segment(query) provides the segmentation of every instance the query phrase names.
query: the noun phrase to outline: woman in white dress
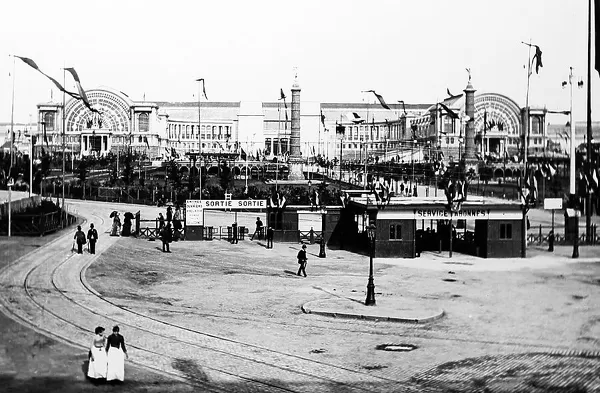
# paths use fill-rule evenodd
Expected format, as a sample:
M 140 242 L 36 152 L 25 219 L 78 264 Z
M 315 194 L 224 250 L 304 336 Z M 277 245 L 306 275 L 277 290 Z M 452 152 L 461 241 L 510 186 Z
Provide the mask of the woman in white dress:
M 109 381 L 115 380 L 124 381 L 124 359 L 128 357 L 124 339 L 119 333 L 119 326 L 113 326 L 113 333 L 107 339 L 106 347 L 108 364 L 107 365 L 107 373 L 106 380 Z
M 95 330 L 95 335 L 91 343 L 90 351 L 88 373 L 87 372 L 88 377 L 95 379 L 103 378 L 107 378 L 107 356 L 105 347 L 107 339 L 104 335 L 104 328 L 99 326 Z

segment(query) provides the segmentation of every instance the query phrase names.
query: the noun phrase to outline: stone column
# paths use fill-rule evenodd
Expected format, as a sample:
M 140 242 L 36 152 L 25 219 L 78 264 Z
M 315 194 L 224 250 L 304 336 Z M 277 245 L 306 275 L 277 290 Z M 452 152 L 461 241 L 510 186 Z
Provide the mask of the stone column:
M 475 103 L 474 95 L 476 91 L 473 87 L 470 80 L 470 75 L 467 87 L 463 90 L 465 93 L 465 113 L 468 117 L 468 120 L 465 125 L 465 169 L 468 170 L 474 168 L 477 173 L 477 159 L 475 155 Z
M 301 89 L 296 78 L 292 87 L 291 120 L 290 152 L 289 165 L 289 180 L 304 180 L 303 167 L 303 159 L 301 156 L 300 151 L 300 93 Z

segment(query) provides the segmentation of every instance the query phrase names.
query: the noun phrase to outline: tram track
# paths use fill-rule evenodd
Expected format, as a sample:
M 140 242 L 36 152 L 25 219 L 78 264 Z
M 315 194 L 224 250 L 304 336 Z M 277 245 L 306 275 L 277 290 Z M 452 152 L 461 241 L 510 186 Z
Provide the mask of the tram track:
M 160 364 L 171 365 L 182 359 L 159 350 L 165 346 L 202 352 L 206 355 L 191 357 L 205 361 L 198 362 L 207 373 L 218 376 L 207 382 L 199 381 L 177 372 L 173 372 L 171 368 L 153 367 L 145 362 L 132 362 L 177 378 L 186 380 L 192 385 L 212 389 L 216 383 L 218 389 L 219 381 L 224 380 L 245 386 L 251 391 L 278 392 L 292 392 L 313 391 L 315 385 L 334 386 L 341 391 L 382 391 L 378 388 L 370 390 L 370 386 L 388 386 L 387 390 L 400 382 L 392 379 L 378 377 L 347 368 L 262 347 L 184 327 L 142 314 L 115 303 L 93 290 L 85 280 L 85 271 L 94 259 L 88 261 L 77 269 L 79 291 L 63 284 L 69 276 L 66 272 L 73 269 L 75 254 L 55 260 L 51 268 L 42 263 L 38 263 L 26 273 L 21 286 L 27 301 L 35 305 L 40 311 L 75 330 L 80 336 L 88 336 L 94 321 L 112 319 L 128 331 L 128 345 L 135 349 L 135 356 L 146 359 L 150 357 L 158 358 Z M 85 313 L 92 316 L 85 324 L 74 322 L 70 316 L 65 317 L 54 307 L 61 302 L 67 302 L 71 307 L 70 315 Z M 116 310 L 118 315 L 107 316 L 88 305 L 102 301 Z M 139 335 L 151 337 L 162 343 L 158 346 L 137 344 L 134 338 Z M 36 326 L 46 334 L 80 347 L 85 347 L 80 340 L 68 340 L 51 331 Z M 305 386 L 294 384 L 287 384 L 282 381 L 295 381 L 300 380 L 311 381 Z M 255 371 L 260 369 L 266 378 L 254 377 Z M 30 326 L 32 321 L 12 313 Z M 98 215 L 93 214 L 101 220 L 100 226 L 104 226 L 104 219 Z M 97 300 L 90 302 L 91 296 Z M 234 364 L 233 371 L 228 366 Z M 208 361 L 219 358 L 216 362 Z
M 255 345 L 190 328 L 166 321 L 132 309 L 131 304 L 123 305 L 112 296 L 99 293 L 86 281 L 85 271 L 96 259 L 92 256 L 76 261 L 76 254 L 54 258 L 52 266 L 45 266 L 41 261 L 27 271 L 21 285 L 13 285 L 9 290 L 19 290 L 25 295 L 25 299 L 47 315 L 72 328 L 81 339 L 69 340 L 50 329 L 45 329 L 16 313 L 10 313 L 17 319 L 49 336 L 78 347 L 85 348 L 96 322 L 104 326 L 110 320 L 126 328 L 128 345 L 135 350 L 132 363 L 179 380 L 191 386 L 200 387 L 208 391 L 231 391 L 233 385 L 243 387 L 246 391 L 269 392 L 296 392 L 315 391 L 315 385 L 326 385 L 340 391 L 407 391 L 412 387 L 397 379 L 387 378 Z M 558 348 L 558 346 L 518 342 L 513 342 L 453 337 L 435 337 L 435 333 L 414 331 L 387 333 L 364 329 L 341 328 L 332 322 L 321 320 L 316 324 L 293 324 L 271 321 L 286 326 L 326 328 L 332 331 L 375 334 L 386 336 L 414 338 L 519 346 L 523 347 Z M 205 371 L 205 375 L 192 375 L 174 366 L 182 360 L 191 360 Z M 257 323 L 262 322 L 252 318 L 189 312 L 194 315 L 230 320 L 234 319 L 239 323 Z M 109 225 L 101 215 L 91 213 L 99 230 Z M 69 315 L 62 314 L 56 304 L 69 304 Z M 10 302 L 0 296 L 0 307 L 10 311 Z M 70 317 L 80 313 L 87 314 L 90 318 L 75 321 Z M 102 249 L 110 248 L 110 243 L 116 242 L 114 237 L 102 242 Z M 112 311 L 108 314 L 93 306 L 102 303 Z M 150 342 L 137 342 L 136 336 L 150 337 Z M 286 384 L 285 381 L 302 381 L 302 384 Z M 165 347 L 177 347 L 176 351 L 164 351 Z M 66 235 L 56 240 L 67 239 L 71 240 Z M 219 358 L 213 365 L 212 358 Z

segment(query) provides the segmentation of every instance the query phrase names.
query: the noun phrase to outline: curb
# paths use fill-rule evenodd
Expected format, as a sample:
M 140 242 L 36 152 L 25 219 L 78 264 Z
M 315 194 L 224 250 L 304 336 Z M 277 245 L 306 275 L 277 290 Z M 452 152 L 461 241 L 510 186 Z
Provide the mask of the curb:
M 301 306 L 302 311 L 307 314 L 312 314 L 317 315 L 328 316 L 336 318 L 342 318 L 366 320 L 377 321 L 383 321 L 404 323 L 425 324 L 440 319 L 446 315 L 444 310 L 440 309 L 439 313 L 423 318 L 408 318 L 389 316 L 377 316 L 373 315 L 344 312 L 324 311 L 311 309 L 308 302 Z

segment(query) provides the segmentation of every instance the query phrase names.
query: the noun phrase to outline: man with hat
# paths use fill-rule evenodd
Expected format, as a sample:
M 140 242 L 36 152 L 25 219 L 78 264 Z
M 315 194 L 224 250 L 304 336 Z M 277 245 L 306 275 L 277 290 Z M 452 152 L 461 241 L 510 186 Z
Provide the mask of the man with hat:
M 306 249 L 306 245 L 303 244 L 301 249 L 298 253 L 297 255 L 298 263 L 300 266 L 298 270 L 297 274 L 298 276 L 302 275 L 300 273 L 302 272 L 305 278 L 307 275 L 305 269 L 307 262 Z

